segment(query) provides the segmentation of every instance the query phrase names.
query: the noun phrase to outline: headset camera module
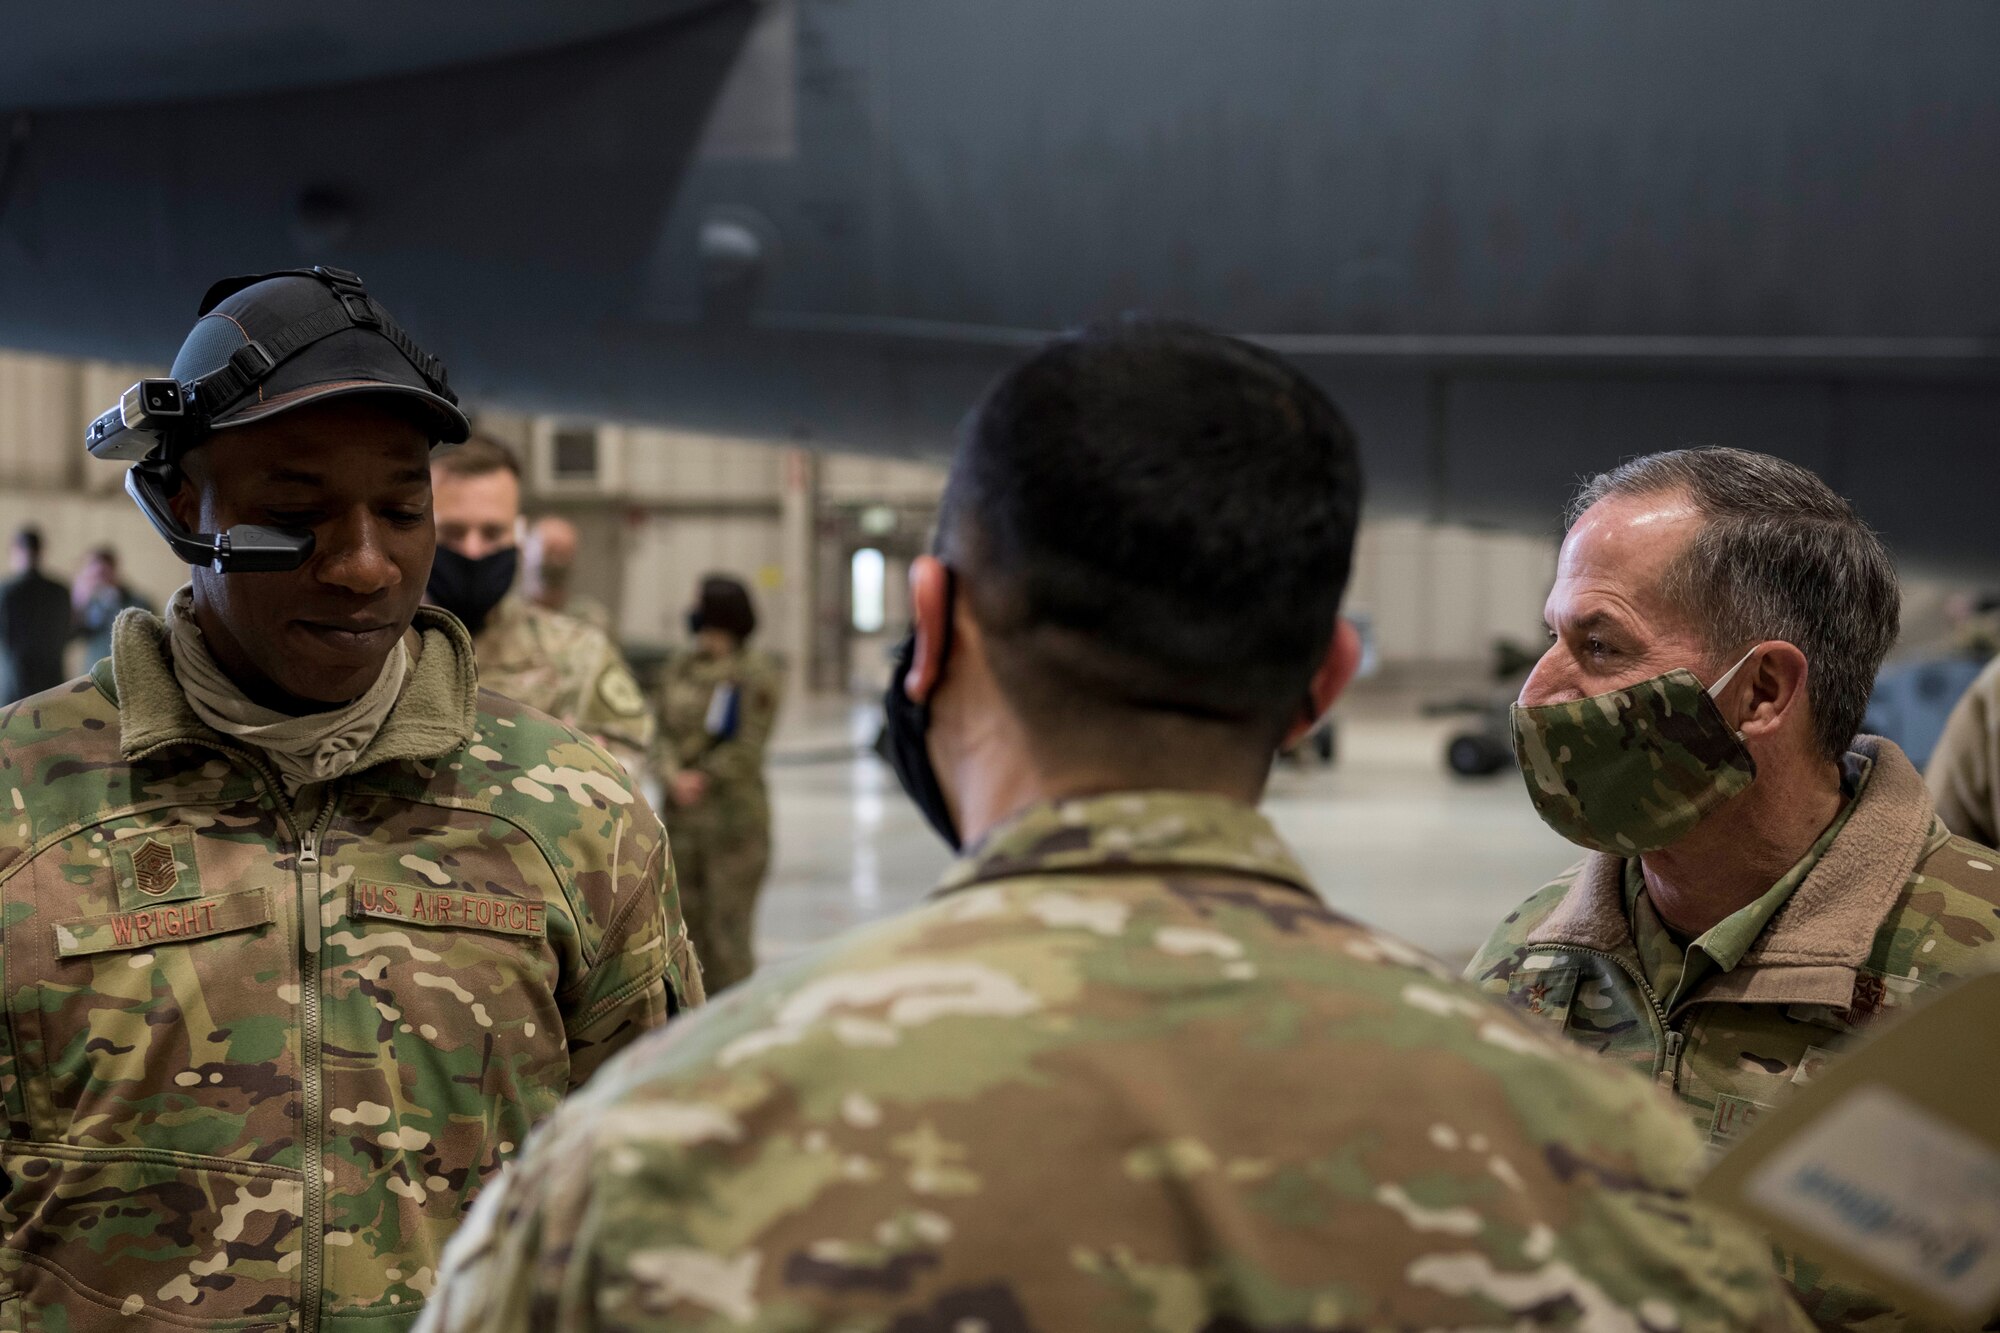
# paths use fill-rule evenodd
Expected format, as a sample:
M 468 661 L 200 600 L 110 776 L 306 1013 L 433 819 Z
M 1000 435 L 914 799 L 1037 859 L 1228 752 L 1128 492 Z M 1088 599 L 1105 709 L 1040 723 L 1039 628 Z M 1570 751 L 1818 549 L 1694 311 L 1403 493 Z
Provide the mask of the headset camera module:
M 87 429 L 86 442 L 89 452 L 97 458 L 139 461 L 164 442 L 165 435 L 187 419 L 187 403 L 181 386 L 175 379 L 143 379 L 126 390 L 117 405 L 99 416 Z

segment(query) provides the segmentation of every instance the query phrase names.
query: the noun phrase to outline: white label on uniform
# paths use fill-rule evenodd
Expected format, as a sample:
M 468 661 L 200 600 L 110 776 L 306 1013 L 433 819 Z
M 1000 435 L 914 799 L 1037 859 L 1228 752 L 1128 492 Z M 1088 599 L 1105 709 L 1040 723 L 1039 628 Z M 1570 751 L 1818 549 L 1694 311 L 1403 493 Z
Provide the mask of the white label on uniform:
M 707 735 L 722 739 L 732 739 L 734 727 L 734 712 L 737 690 L 734 683 L 724 682 L 716 686 L 712 693 L 705 718 L 705 730 Z
M 1828 1062 L 1835 1057 L 1835 1052 L 1820 1046 L 1814 1045 L 1808 1047 L 1800 1059 L 1791 1080 L 1796 1085 L 1806 1084 L 1823 1072 Z
M 2000 1151 L 1883 1085 L 1865 1084 L 1779 1149 L 1744 1185 L 1744 1195 L 1755 1204 L 1833 1246 L 1934 1295 L 1942 1303 L 1976 1319 L 2000 1304 Z

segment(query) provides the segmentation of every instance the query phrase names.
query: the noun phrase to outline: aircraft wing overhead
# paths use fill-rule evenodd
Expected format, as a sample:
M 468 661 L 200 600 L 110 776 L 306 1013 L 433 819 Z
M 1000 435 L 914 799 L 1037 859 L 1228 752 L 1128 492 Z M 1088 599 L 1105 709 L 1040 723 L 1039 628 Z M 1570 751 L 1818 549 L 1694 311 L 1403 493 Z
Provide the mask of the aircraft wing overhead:
M 1697 442 L 1736 444 L 1793 457 L 1833 480 L 1908 554 L 1993 569 L 1989 487 L 1916 485 L 1916 477 L 1986 477 L 2000 422 L 2000 82 L 1990 75 L 2000 12 L 1989 0 L 1826 7 L 1811 0 L 1680 0 L 1674 5 L 1607 6 L 1587 0 L 1007 0 L 593 0 L 345 0 L 336 7 L 234 0 L 185 5 L 102 0 L 23 11 L 0 58 L 0 345 L 159 364 L 216 276 L 322 262 L 360 271 L 476 403 L 889 454 L 937 456 L 984 383 L 1050 331 L 1133 309 L 1193 319 L 1264 340 L 1325 380 L 1357 422 L 1375 505 L 1459 521 L 1545 527 L 1575 477 L 1637 452 Z
M 550 341 L 626 309 L 632 282 L 649 257 L 670 197 L 757 10 L 751 0 L 626 0 L 613 11 L 667 13 L 634 28 L 560 47 L 338 83 L 133 105 L 74 105 L 16 111 L 0 132 L 0 342 L 67 354 L 159 362 L 179 343 L 200 295 L 217 276 L 326 262 L 360 271 L 407 326 L 451 364 L 478 377 L 478 330 L 531 328 Z M 347 61 L 291 67 L 298 77 L 360 67 L 384 54 L 355 47 Z M 528 30 L 525 4 L 494 5 L 518 40 Z M 473 5 L 441 7 L 464 21 Z M 438 36 L 435 16 L 420 31 Z
M 588 5 L 553 6 L 542 0 L 348 0 L 338 5 L 273 4 L 268 0 L 205 0 L 195 5 L 161 4 L 148 0 L 95 0 L 87 5 L 30 5 L 9 16 L 8 42 L 0 45 L 0 107 L 41 109 L 188 101 L 354 82 L 568 46 L 644 26 L 702 7 L 710 0 L 594 0 Z

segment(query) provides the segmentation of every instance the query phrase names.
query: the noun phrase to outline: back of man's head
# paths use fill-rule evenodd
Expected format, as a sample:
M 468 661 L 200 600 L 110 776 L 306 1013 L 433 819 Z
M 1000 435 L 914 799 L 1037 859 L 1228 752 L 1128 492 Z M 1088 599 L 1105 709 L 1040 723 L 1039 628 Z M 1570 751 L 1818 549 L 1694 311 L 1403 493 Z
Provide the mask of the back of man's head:
M 13 543 L 14 549 L 29 569 L 35 568 L 39 563 L 43 548 L 43 538 L 39 529 L 31 524 L 18 529 L 14 536 Z
M 939 518 L 939 553 L 961 574 L 1002 690 L 1030 728 L 1047 736 L 1116 735 L 1147 715 L 1227 723 L 1258 744 L 1273 745 L 1307 708 L 1309 683 L 1328 650 L 1350 565 L 1362 487 L 1354 438 L 1340 411 L 1313 383 L 1273 354 L 1190 325 L 1128 318 L 1057 340 L 1004 378 L 982 402 L 963 434 Z

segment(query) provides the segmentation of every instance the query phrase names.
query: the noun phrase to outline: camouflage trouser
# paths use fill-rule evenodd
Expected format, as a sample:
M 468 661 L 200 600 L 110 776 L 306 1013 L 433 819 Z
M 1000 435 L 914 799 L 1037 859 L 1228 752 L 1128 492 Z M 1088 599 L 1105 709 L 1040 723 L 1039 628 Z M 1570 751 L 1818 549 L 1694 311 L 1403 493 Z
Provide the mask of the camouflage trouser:
M 769 819 L 719 819 L 699 806 L 691 810 L 670 809 L 666 821 L 684 917 L 709 997 L 750 975 L 754 967 L 754 927 L 756 903 L 770 859 Z

